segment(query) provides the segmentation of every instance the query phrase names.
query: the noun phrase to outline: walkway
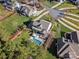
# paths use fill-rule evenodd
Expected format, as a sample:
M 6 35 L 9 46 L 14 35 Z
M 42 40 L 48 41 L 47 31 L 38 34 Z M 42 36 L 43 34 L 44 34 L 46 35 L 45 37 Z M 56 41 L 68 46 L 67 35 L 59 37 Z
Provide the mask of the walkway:
M 74 23 L 70 22 L 67 20 L 63 18 L 61 18 L 61 20 L 70 25 L 76 28 L 77 29 L 79 29 L 79 26 L 75 25 Z
M 24 31 L 22 30 L 17 32 L 9 38 L 12 40 L 14 40 L 20 35 L 22 35 L 20 34 Z
M 58 18 L 58 22 L 62 24 L 64 26 L 68 28 L 73 31 L 79 31 L 66 24 L 62 21 L 59 19 Z
M 38 20 L 44 16 L 45 15 L 49 13 L 49 11 L 47 11 L 45 12 L 39 16 L 35 19 L 34 20 L 34 21 Z M 50 8 L 55 8 L 61 5 L 63 3 L 59 3 L 57 4 Z
M 60 24 L 60 23 L 66 27 L 74 31 L 78 31 L 79 28 L 79 26 L 75 25 L 75 24 L 63 18 L 61 18 L 61 20 L 58 20 Z M 73 14 L 72 13 L 66 13 L 66 12 L 64 13 L 66 15 L 65 18 L 67 18 L 77 22 L 79 22 L 79 20 L 78 19 L 76 19 L 69 16 L 73 16 L 79 18 L 79 15 Z M 67 8 L 62 8 L 58 10 L 77 9 L 76 7 L 67 7 Z M 70 15 L 68 16 L 68 15 Z M 70 25 L 71 25 L 71 26 Z M 74 27 L 74 28 L 73 28 Z
M 79 15 L 74 14 L 70 13 L 66 13 L 66 11 L 64 14 L 72 16 L 77 17 L 79 18 Z
M 78 22 L 79 22 L 79 19 L 77 19 L 67 16 L 65 16 L 65 18 Z

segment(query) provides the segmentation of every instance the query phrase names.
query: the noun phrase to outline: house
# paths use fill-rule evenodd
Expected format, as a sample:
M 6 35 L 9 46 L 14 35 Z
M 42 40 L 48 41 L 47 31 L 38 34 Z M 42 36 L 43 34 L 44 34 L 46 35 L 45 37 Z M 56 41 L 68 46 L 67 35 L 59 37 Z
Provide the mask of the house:
M 43 5 L 38 1 L 40 0 L 19 0 L 17 1 L 21 4 L 24 4 L 29 7 L 31 11 L 30 14 L 30 15 L 34 16 L 38 16 L 40 13 L 41 11 L 42 13 Z
M 12 10 L 12 4 L 11 0 L 0 0 L 0 3 L 8 10 Z
M 33 31 L 34 32 L 31 38 L 35 42 L 36 45 L 40 46 L 43 45 L 44 43 L 45 45 L 49 43 L 47 43 L 48 40 L 50 42 L 51 39 L 48 38 L 50 37 L 51 27 L 52 27 L 52 23 L 44 20 L 37 20 L 32 22 L 29 26 L 30 26 Z M 46 46 L 47 49 L 48 45 Z M 52 37 L 51 38 L 52 38 Z M 46 44 L 45 43 L 46 43 Z
M 24 4 L 18 3 L 20 2 L 15 2 L 14 9 L 16 11 L 18 11 L 16 12 L 24 16 L 31 16 L 32 14 L 31 9 L 30 11 L 29 7 Z
M 77 31 L 75 32 L 66 33 L 65 36 L 66 37 L 62 37 L 64 38 L 58 40 L 57 43 L 57 54 L 60 58 L 67 59 L 79 59 L 79 31 Z
M 52 24 L 53 23 L 43 20 L 36 20 L 38 21 L 34 21 L 32 27 L 32 29 L 39 32 L 46 33 L 50 31 Z

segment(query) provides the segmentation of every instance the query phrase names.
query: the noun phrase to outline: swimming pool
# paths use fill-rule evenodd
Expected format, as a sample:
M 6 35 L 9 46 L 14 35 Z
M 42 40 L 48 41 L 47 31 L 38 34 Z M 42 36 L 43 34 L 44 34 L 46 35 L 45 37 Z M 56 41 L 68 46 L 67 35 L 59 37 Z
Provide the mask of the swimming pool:
M 40 39 L 38 35 L 34 34 L 31 39 L 32 39 L 35 44 L 39 46 L 42 46 L 40 45 L 44 44 L 44 42 L 41 38 Z

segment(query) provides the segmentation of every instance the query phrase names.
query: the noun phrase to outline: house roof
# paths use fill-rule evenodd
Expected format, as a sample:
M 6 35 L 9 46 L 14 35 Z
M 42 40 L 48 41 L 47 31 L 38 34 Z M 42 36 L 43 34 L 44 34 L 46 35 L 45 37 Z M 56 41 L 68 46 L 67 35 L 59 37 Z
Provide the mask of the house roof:
M 79 58 L 79 45 L 74 43 L 72 43 L 74 44 L 70 43 L 69 49 L 70 53 L 71 51 L 74 56 Z
M 64 39 L 59 39 L 57 42 L 57 50 L 59 51 L 65 44 Z
M 59 52 L 59 49 L 62 49 L 64 45 L 68 43 L 69 45 L 69 47 L 65 48 L 66 50 L 68 48 L 69 52 L 73 52 L 71 53 L 74 57 L 75 59 L 76 57 L 79 58 L 79 31 L 75 31 L 77 32 L 70 32 L 71 40 L 73 41 L 66 41 L 66 42 L 62 40 L 64 39 L 58 40 L 57 47 L 58 45 L 57 49 Z M 66 40 L 68 40 L 67 37 Z
M 29 16 L 30 9 L 25 5 L 23 4 L 21 4 L 17 2 L 15 2 L 15 6 L 14 6 L 17 11 L 21 11 L 19 12 L 23 15 L 28 15 Z
M 72 32 L 66 33 L 65 37 L 66 36 L 67 39 L 71 40 L 71 42 L 79 43 L 79 31 L 74 31 L 76 32 Z M 68 38 L 67 37 L 70 37 L 70 39 Z M 69 34 L 69 35 L 68 36 L 68 34 Z
M 46 30 L 44 31 L 49 31 L 51 27 L 52 24 L 50 22 L 43 20 L 38 20 L 33 22 L 33 27 L 35 27 L 35 28 L 40 30 L 41 31 Z
M 75 43 L 79 43 L 79 32 L 78 31 L 76 32 L 72 32 L 71 35 L 71 40 L 75 42 Z

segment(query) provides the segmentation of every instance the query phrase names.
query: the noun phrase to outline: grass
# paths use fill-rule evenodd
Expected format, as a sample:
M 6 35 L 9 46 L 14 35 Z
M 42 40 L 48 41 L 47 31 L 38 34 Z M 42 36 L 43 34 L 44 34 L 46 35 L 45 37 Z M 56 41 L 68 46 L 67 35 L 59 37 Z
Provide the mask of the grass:
M 17 28 L 18 26 L 23 25 L 23 22 L 27 21 L 29 18 L 22 16 L 20 16 L 16 14 L 13 15 L 4 20 L 0 22 L 0 32 L 1 36 L 5 39 L 8 39 L 10 34 L 14 32 Z
M 0 22 L 0 35 L 3 38 L 3 40 L 8 40 L 9 39 L 9 37 L 11 35 L 11 33 L 13 33 L 17 29 L 18 26 L 23 25 L 23 22 L 24 22 L 30 19 L 28 17 L 24 17 L 24 16 L 19 16 L 20 15 L 15 14 Z M 32 44 L 33 42 L 32 43 L 30 42 L 30 45 L 28 44 L 28 47 L 24 49 L 25 52 L 23 53 L 28 55 L 30 53 L 30 54 L 35 54 L 35 53 L 31 52 L 32 50 L 34 50 L 33 48 L 35 48 L 35 51 L 38 52 L 40 51 L 42 54 L 39 55 L 38 53 L 38 57 L 36 56 L 37 58 L 40 59 L 39 57 L 42 55 L 41 59 L 48 59 L 49 58 L 49 59 L 52 59 L 53 58 L 53 59 L 57 59 L 55 58 L 56 57 L 51 55 L 47 50 L 46 51 L 44 49 L 40 48 L 41 50 L 38 51 L 38 49 L 36 49 L 36 46 L 34 46 L 34 44 Z M 29 36 L 29 31 L 23 31 L 23 33 L 19 36 L 16 38 L 16 40 L 12 41 L 13 42 L 13 45 L 11 45 L 11 47 L 9 50 L 12 48 L 12 49 L 18 49 L 14 46 L 15 45 L 17 44 L 17 45 L 20 45 L 22 40 L 29 40 L 30 36 Z M 28 49 L 30 48 L 30 45 L 32 46 L 34 46 L 31 50 Z M 26 51 L 28 51 L 26 52 Z M 1 13 L 2 14 L 2 13 Z M 13 48 L 12 47 L 13 47 Z M 22 50 L 22 49 L 21 49 Z M 42 52 L 41 51 L 42 51 Z M 46 57 L 45 57 L 46 56 Z
M 70 19 L 65 18 L 65 20 L 66 20 L 78 26 L 79 26 L 79 22 L 74 21 Z M 79 28 L 77 28 L 63 21 L 63 22 L 76 29 L 79 30 Z
M 69 2 L 65 2 L 62 4 L 58 7 L 57 6 L 58 9 L 68 7 L 72 7 L 76 6 Z
M 61 27 L 61 32 L 70 32 L 73 31 L 67 28 L 61 24 L 60 23 Z
M 56 38 L 58 38 L 64 35 L 64 33 L 68 32 L 72 32 L 73 31 L 69 29 L 63 25 L 57 22 L 56 23 L 57 25 L 52 28 L 52 31 L 56 32 L 55 33 Z
M 48 6 L 48 8 L 53 6 L 58 3 L 53 1 L 52 2 L 46 1 L 44 1 L 43 3 L 47 8 Z
M 8 11 L 5 11 L 3 6 L 1 4 L 0 6 L 0 16 L 4 16 L 7 12 Z
M 70 15 L 66 15 L 68 16 L 76 19 L 79 20 L 79 17 L 72 16 Z
M 68 10 L 68 12 L 79 15 L 79 9 L 74 9 L 72 10 Z
M 71 19 L 64 18 L 67 20 L 73 23 L 78 26 L 79 26 L 79 21 L 78 22 Z M 79 18 L 73 17 L 72 18 L 79 20 L 79 19 Z

